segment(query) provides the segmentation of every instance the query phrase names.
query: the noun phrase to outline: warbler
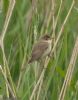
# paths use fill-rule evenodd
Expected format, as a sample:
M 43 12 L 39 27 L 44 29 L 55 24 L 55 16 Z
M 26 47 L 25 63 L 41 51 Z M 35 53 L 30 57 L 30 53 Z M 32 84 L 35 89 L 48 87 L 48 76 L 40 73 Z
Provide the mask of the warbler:
M 37 41 L 39 42 L 35 43 L 32 49 L 31 57 L 28 63 L 33 63 L 31 62 L 37 61 L 43 58 L 44 58 L 50 54 L 52 45 L 52 38 L 47 34 L 43 36 Z

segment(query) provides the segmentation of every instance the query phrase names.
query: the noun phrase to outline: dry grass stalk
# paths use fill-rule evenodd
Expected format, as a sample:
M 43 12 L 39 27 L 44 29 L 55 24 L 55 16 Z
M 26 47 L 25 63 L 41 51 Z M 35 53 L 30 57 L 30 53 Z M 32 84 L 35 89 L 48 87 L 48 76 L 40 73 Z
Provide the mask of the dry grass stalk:
M 53 54 L 53 52 L 54 52 L 58 42 L 61 36 L 65 25 L 68 19 L 73 7 L 75 3 L 75 1 L 73 0 L 71 6 L 65 19 L 63 23 L 59 33 L 58 32 L 58 36 L 54 46 L 51 53 Z
M 9 3 L 9 7 L 8 7 L 7 15 L 6 15 L 6 19 L 5 20 L 1 36 L 0 38 L 0 45 L 2 50 L 2 53 L 3 53 L 4 71 L 7 78 L 7 74 L 6 73 L 8 71 L 9 74 L 10 76 L 11 83 L 12 83 L 11 75 L 10 75 L 10 71 L 9 72 L 8 63 L 7 63 L 6 56 L 5 56 L 5 52 L 4 52 L 4 38 L 8 27 L 11 16 L 15 5 L 15 0 L 11 0 L 11 1 L 9 1 L 10 3 Z M 9 92 L 8 92 L 7 83 L 6 83 L 6 93 L 7 93 L 7 97 L 9 97 Z M 12 84 L 13 92 L 15 93 L 15 91 L 13 85 Z M 8 70 L 6 71 L 6 70 Z M 7 68 L 7 69 L 6 68 Z
M 44 69 L 43 70 L 35 86 L 32 92 L 31 96 L 29 100 L 32 100 L 38 87 L 40 83 L 43 79 L 44 78 L 44 74 L 46 70 L 49 60 L 48 57 L 45 61 Z
M 6 82 L 11 94 L 15 100 L 15 95 L 14 94 L 8 81 L 6 75 L 3 70 L 0 64 L 0 69 L 2 73 L 2 75 L 3 75 Z
M 41 91 L 43 83 L 43 78 L 40 83 L 39 88 L 37 95 L 37 100 L 41 100 L 39 98 Z
M 73 73 L 75 66 L 76 61 L 78 54 L 78 37 L 77 37 L 74 48 L 72 54 L 69 65 L 67 71 L 63 85 L 60 93 L 59 98 L 58 100 L 64 100 L 65 95 L 67 88 L 71 81 Z
M 1 37 L 3 42 L 8 26 L 11 18 L 11 17 L 15 4 L 15 0 L 9 0 L 10 4 L 9 2 L 9 5 L 6 17 L 5 21 L 2 32 L 2 36 Z

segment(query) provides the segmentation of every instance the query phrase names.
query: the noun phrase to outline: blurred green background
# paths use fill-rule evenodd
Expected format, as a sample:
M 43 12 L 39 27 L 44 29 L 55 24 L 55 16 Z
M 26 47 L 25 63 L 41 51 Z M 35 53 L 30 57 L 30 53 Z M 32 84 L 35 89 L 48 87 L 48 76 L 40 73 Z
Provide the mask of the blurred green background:
M 53 34 L 53 15 L 55 20 L 56 19 L 60 5 L 61 1 L 59 0 L 54 0 L 54 4 L 55 4 L 54 8 L 54 12 L 52 9 L 53 3 L 52 5 L 52 0 L 16 0 L 16 2 L 8 28 L 4 39 L 4 48 L 7 61 L 9 69 L 10 69 L 11 75 L 17 95 L 20 99 L 21 100 L 29 100 L 30 97 L 34 86 L 36 81 L 35 76 L 35 72 L 34 70 L 37 66 L 37 64 L 33 63 L 29 65 L 28 66 L 27 62 L 30 57 L 33 44 L 38 40 L 40 36 L 46 33 L 47 33 L 52 36 Z M 56 48 L 56 57 L 55 55 L 54 59 L 50 59 L 50 61 L 47 67 L 46 73 L 45 74 L 43 83 L 44 85 L 44 89 L 42 88 L 40 96 L 41 99 L 39 100 L 58 100 L 59 95 L 64 79 L 66 72 L 72 53 L 73 48 L 75 43 L 76 38 L 78 35 L 78 0 L 75 0 L 75 4 L 73 8 L 65 26 L 61 37 Z M 77 59 L 75 67 L 74 72 L 70 86 L 67 91 L 65 96 L 65 100 L 78 100 L 78 61 Z M 56 41 L 59 32 L 66 16 L 70 8 L 71 4 L 73 0 L 62 0 L 62 4 L 58 20 L 54 34 L 55 35 L 55 39 Z M 3 0 L 3 7 L 1 12 L 0 13 L 0 36 L 2 31 L 9 4 L 9 0 Z M 4 96 L 6 93 L 5 81 L 3 76 L 1 72 L 0 73 L 0 95 Z M 21 81 L 19 86 L 17 90 L 18 82 L 19 78 L 21 69 L 22 66 L 26 68 L 27 69 L 23 72 Z M 3 68 L 3 57 L 1 47 L 0 50 L 0 64 Z M 51 15 L 50 21 L 49 22 L 50 13 Z M 35 98 L 32 100 L 36 100 Z

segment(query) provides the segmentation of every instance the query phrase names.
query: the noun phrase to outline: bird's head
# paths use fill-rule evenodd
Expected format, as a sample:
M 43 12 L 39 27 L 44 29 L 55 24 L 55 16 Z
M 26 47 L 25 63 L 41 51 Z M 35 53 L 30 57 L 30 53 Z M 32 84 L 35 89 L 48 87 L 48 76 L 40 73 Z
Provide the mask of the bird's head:
M 47 35 L 45 35 L 42 37 L 40 38 L 43 40 L 51 40 L 51 37 L 50 36 L 46 34 Z
M 41 36 L 41 40 L 48 42 L 50 42 L 51 43 L 53 39 L 54 38 L 52 38 L 47 34 L 45 34 L 42 38 Z

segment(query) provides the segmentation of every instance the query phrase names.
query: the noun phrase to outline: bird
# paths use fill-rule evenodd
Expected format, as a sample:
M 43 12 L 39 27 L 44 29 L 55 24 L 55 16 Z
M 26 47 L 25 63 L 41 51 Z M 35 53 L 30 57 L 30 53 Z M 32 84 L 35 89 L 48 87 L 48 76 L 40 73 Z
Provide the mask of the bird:
M 35 61 L 39 61 L 41 59 L 45 58 L 45 57 L 50 55 L 51 50 L 52 46 L 52 38 L 47 34 L 43 35 L 37 42 L 38 43 L 35 43 L 32 49 L 31 57 L 28 62 L 29 63 L 31 63 Z

